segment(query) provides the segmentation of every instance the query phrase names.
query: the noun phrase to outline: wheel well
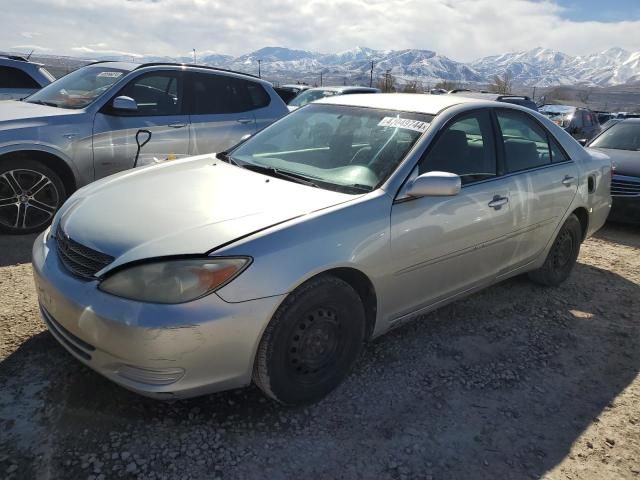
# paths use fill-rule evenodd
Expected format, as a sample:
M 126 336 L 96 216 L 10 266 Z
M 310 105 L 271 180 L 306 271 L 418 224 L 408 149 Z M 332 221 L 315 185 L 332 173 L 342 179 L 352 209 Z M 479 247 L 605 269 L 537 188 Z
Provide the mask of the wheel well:
M 71 195 L 76 189 L 76 183 L 74 175 L 71 169 L 64 160 L 53 154 L 37 150 L 20 150 L 22 151 L 10 152 L 0 156 L 0 161 L 4 159 L 21 158 L 27 158 L 38 161 L 51 169 L 60 176 L 65 188 L 65 192 L 67 196 Z
M 337 277 L 346 282 L 355 289 L 362 301 L 365 309 L 366 327 L 365 338 L 369 339 L 371 336 L 375 327 L 377 308 L 377 296 L 373 285 L 369 278 L 363 273 L 357 269 L 345 267 L 346 268 L 338 268 L 323 272 L 323 274 L 329 274 Z
M 575 210 L 572 213 L 576 215 L 580 222 L 582 229 L 582 241 L 586 238 L 588 228 L 589 218 L 587 210 L 583 207 L 580 207 Z

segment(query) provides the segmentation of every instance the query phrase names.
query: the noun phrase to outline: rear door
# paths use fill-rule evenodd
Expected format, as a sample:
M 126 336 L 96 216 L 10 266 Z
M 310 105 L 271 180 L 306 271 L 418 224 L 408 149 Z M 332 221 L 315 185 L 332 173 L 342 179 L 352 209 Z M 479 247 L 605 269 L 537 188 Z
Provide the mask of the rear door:
M 216 72 L 187 72 L 187 86 L 189 93 L 189 110 L 191 137 L 190 152 L 194 155 L 223 151 L 239 142 L 244 135 L 256 133 L 256 122 L 251 101 L 251 93 L 246 80 Z
M 466 113 L 453 119 L 440 133 L 419 163 L 417 174 L 433 171 L 444 171 L 459 174 L 463 184 L 459 195 L 444 197 L 401 198 L 393 204 L 391 216 L 391 248 L 396 280 L 389 295 L 396 316 L 403 315 L 470 289 L 484 282 L 491 281 L 511 253 L 510 234 L 513 227 L 507 184 L 501 176 L 497 165 L 492 122 L 487 109 Z
M 189 140 L 188 117 L 183 111 L 183 73 L 178 71 L 168 70 L 145 73 L 134 78 L 116 94 L 95 116 L 93 145 L 95 174 L 97 179 L 132 167 L 137 153 L 136 134 L 141 143 L 148 139 L 148 143 L 141 148 L 138 162 L 139 166 L 169 159 L 184 157 L 188 155 Z M 112 107 L 113 99 L 119 96 L 128 96 L 137 102 L 137 111 L 125 111 L 117 110 Z
M 497 145 L 503 151 L 505 174 L 505 179 L 508 183 L 510 205 L 515 227 L 513 237 L 514 250 L 509 264 L 505 265 L 503 273 L 531 262 L 540 254 L 551 238 L 559 222 L 569 207 L 577 190 L 578 176 L 577 168 L 552 137 L 550 133 L 530 115 L 522 111 L 507 109 L 495 109 L 499 132 Z

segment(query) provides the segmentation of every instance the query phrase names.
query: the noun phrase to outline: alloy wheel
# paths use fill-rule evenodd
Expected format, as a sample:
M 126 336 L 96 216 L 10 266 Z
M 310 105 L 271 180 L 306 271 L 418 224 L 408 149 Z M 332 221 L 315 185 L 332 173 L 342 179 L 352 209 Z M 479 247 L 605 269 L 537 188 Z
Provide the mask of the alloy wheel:
M 61 195 L 53 181 L 47 176 L 40 172 L 28 169 L 13 169 L 0 174 L 0 225 L 16 229 L 25 229 L 36 228 L 48 224 L 60 205 Z

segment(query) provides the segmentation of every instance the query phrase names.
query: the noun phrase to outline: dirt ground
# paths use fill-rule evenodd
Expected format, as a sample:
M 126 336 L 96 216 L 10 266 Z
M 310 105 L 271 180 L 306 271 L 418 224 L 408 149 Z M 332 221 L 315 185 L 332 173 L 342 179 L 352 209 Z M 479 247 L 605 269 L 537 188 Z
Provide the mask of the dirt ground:
M 547 289 L 532 284 L 525 278 L 515 278 L 414 321 L 369 344 L 354 372 L 338 390 L 317 405 L 289 410 L 265 399 L 255 387 L 179 402 L 160 402 L 142 398 L 111 383 L 77 362 L 46 332 L 39 317 L 29 261 L 32 237 L 0 237 L 0 478 L 177 479 L 189 478 L 492 479 L 640 479 L 640 228 L 609 226 L 584 244 L 578 264 L 569 280 L 559 288 Z

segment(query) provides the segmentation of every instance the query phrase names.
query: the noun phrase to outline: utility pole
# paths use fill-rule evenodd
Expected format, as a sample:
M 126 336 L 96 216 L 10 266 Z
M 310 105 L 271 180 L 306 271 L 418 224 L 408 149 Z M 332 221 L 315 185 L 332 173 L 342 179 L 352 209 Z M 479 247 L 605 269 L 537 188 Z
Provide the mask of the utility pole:
M 197 62 L 196 50 L 194 47 L 192 50 L 193 56 L 193 61 L 195 65 Z
M 321 70 L 320 75 L 320 86 L 323 86 L 323 73 Z
M 387 69 L 385 73 L 385 92 L 383 93 L 388 93 L 390 90 L 390 73 L 391 69 Z
M 261 61 L 263 60 L 259 59 L 257 60 L 258 64 L 258 75 L 260 79 L 261 77 Z
M 534 86 L 533 89 L 532 97 L 532 101 L 536 102 L 535 101 L 535 96 L 536 90 L 536 86 Z
M 370 79 L 370 85 L 368 86 L 372 87 L 373 74 L 374 66 L 374 61 L 371 61 Z

